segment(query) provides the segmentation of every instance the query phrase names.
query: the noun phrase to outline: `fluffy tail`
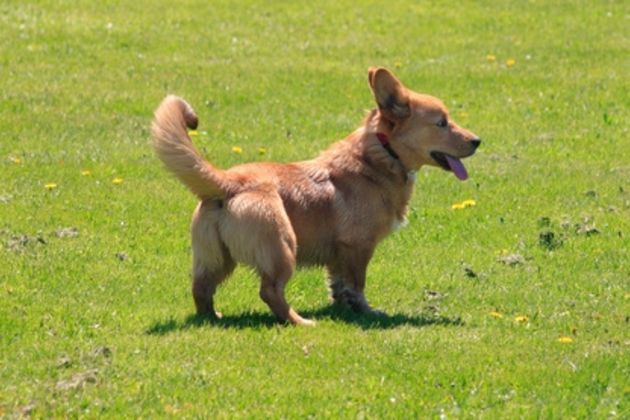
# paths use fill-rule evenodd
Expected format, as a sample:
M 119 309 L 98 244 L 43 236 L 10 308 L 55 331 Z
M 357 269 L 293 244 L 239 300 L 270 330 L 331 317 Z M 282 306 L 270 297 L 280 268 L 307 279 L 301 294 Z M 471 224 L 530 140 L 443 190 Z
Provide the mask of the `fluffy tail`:
M 201 155 L 193 144 L 188 134 L 188 129 L 196 129 L 198 122 L 197 116 L 191 106 L 181 98 L 171 95 L 165 98 L 155 112 L 154 120 L 152 124 L 153 146 L 158 156 L 168 169 L 198 197 L 202 200 L 210 198 L 221 198 L 226 195 L 222 184 L 225 182 L 224 172 L 211 166 Z

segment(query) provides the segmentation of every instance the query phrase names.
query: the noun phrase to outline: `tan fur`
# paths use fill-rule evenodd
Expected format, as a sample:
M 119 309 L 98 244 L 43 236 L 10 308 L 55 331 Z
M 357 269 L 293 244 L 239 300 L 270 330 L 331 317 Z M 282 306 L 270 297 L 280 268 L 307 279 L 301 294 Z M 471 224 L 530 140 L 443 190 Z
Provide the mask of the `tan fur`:
M 324 265 L 327 269 L 332 298 L 335 302 L 347 304 L 357 311 L 373 311 L 364 296 L 367 266 L 376 246 L 395 226 L 404 222 L 413 187 L 414 173 L 424 165 L 438 165 L 430 155 L 435 151 L 459 158 L 472 155 L 479 141 L 475 135 L 450 121 L 448 127 L 437 127 L 439 120 L 447 116 L 447 110 L 437 98 L 409 91 L 385 68 L 370 68 L 369 83 L 378 106 L 358 129 L 313 160 L 286 164 L 270 163 L 252 163 L 237 166 L 225 171 L 216 168 L 201 157 L 188 136 L 187 129 L 197 127 L 197 118 L 191 107 L 181 98 L 169 95 L 156 110 L 152 130 L 156 153 L 164 163 L 200 200 L 192 220 L 193 264 L 193 295 L 198 313 L 221 317 L 214 309 L 213 296 L 218 285 L 230 275 L 238 261 L 256 269 L 261 278 L 260 296 L 280 319 L 296 324 L 311 325 L 312 321 L 303 318 L 289 306 L 284 297 L 284 288 L 297 265 Z M 399 159 L 393 158 L 378 141 L 376 132 L 385 133 Z

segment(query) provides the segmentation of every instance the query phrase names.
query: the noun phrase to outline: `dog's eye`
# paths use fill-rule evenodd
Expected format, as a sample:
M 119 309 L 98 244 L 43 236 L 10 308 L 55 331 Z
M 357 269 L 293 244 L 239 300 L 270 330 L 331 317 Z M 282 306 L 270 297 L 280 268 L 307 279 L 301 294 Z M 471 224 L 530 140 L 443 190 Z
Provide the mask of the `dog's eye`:
M 447 118 L 442 118 L 436 125 L 441 128 L 446 128 L 448 126 L 448 122 Z

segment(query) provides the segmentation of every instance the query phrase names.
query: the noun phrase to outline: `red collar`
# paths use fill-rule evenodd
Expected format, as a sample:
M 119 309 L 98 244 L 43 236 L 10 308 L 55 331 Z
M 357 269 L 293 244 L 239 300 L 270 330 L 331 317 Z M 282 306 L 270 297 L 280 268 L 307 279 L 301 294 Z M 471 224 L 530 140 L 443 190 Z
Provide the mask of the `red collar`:
M 392 157 L 395 159 L 399 159 L 399 157 L 397 153 L 392 148 L 387 135 L 383 133 L 377 131 L 376 136 L 377 138 L 381 144 L 390 155 Z

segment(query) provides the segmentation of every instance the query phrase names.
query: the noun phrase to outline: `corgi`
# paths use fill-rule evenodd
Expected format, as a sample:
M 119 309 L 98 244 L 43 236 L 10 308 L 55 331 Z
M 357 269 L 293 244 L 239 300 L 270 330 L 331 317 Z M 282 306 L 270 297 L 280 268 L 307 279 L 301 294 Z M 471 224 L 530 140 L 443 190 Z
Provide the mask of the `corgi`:
M 378 243 L 391 232 L 393 227 L 404 222 L 417 171 L 425 165 L 440 167 L 464 181 L 469 175 L 461 160 L 474 154 L 482 141 L 474 133 L 457 125 L 440 99 L 409 90 L 386 68 L 369 68 L 368 81 L 377 106 L 356 130 L 313 159 L 292 163 L 247 163 L 223 170 L 208 162 L 193 145 L 187 130 L 197 128 L 198 119 L 192 107 L 184 100 L 175 96 L 167 96 L 156 110 L 152 128 L 153 145 L 159 159 L 199 200 L 192 219 L 192 243 L 193 257 L 192 294 L 198 314 L 218 318 L 222 315 L 215 310 L 214 295 L 218 286 L 230 276 L 238 262 L 254 268 L 261 280 L 260 297 L 280 320 L 299 325 L 313 325 L 314 321 L 302 317 L 286 301 L 284 290 L 297 265 L 325 266 L 333 302 L 350 306 L 356 312 L 374 312 L 364 294 L 368 264 Z

